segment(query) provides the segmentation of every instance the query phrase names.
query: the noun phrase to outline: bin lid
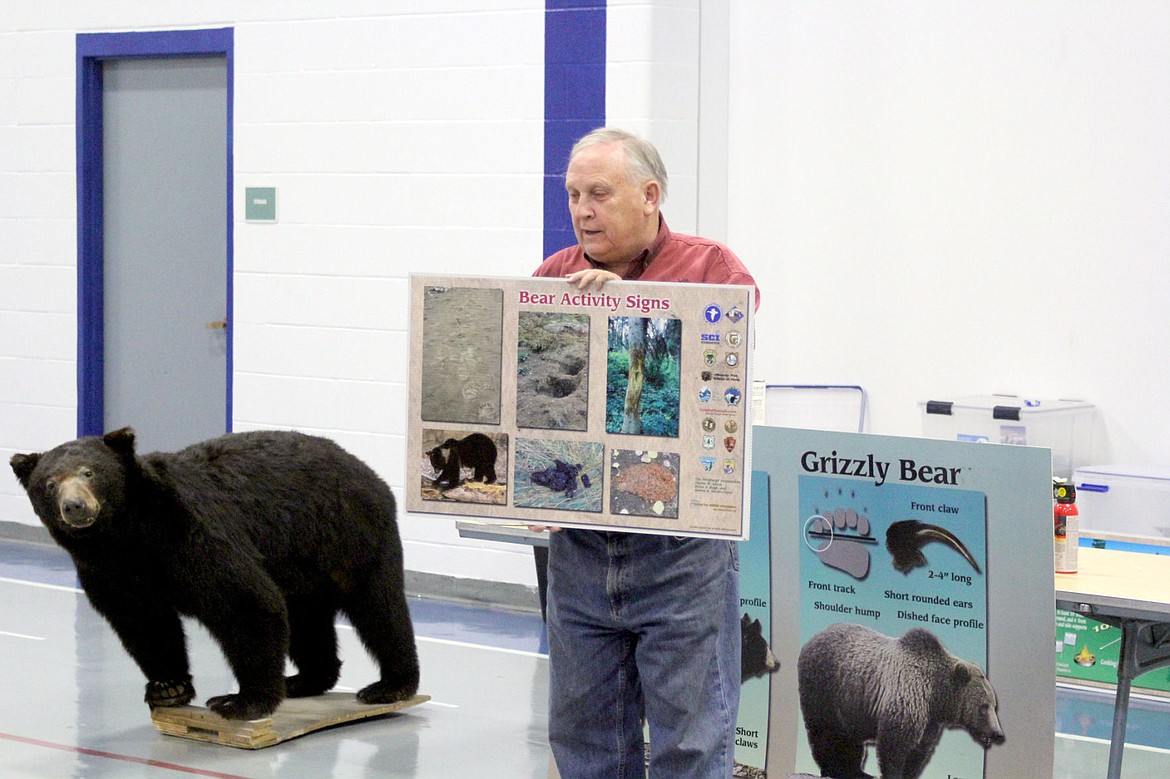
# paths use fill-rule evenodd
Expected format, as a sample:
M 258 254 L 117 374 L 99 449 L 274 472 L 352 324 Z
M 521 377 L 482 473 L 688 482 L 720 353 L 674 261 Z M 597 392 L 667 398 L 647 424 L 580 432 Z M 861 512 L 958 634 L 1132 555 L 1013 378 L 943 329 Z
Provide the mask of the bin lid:
M 1077 467 L 1074 472 L 1074 481 L 1079 485 L 1083 479 L 1103 479 L 1115 482 L 1124 479 L 1136 479 L 1170 483 L 1170 465 L 1154 465 L 1107 464 Z
M 993 394 L 960 397 L 952 400 L 938 400 L 920 401 L 919 405 L 928 413 L 949 414 L 956 410 L 987 412 L 995 417 L 997 410 L 1007 410 L 1011 412 L 1008 416 L 1016 419 L 1020 415 L 1027 415 L 1086 409 L 1092 409 L 1094 405 L 1083 400 L 1061 399 L 1039 399 L 1021 396 Z

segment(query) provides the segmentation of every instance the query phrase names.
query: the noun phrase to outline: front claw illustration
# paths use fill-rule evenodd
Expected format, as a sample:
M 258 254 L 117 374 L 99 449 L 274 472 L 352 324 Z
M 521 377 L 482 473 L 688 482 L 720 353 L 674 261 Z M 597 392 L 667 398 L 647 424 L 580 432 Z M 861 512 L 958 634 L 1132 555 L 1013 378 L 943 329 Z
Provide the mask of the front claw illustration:
M 921 548 L 931 541 L 942 541 L 957 551 L 970 563 L 977 573 L 981 573 L 980 566 L 961 541 L 947 529 L 915 520 L 903 520 L 891 524 L 886 533 L 886 547 L 892 555 L 895 569 L 907 575 L 912 570 L 927 563 Z

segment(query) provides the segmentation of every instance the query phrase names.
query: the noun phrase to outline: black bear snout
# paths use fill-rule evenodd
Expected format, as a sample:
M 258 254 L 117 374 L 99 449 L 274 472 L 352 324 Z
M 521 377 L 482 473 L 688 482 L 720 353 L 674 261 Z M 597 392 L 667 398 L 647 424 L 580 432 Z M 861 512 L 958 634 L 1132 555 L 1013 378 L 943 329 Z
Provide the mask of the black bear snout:
M 84 528 L 94 523 L 97 513 L 89 503 L 82 497 L 63 497 L 58 504 L 62 520 L 71 527 L 78 528 Z

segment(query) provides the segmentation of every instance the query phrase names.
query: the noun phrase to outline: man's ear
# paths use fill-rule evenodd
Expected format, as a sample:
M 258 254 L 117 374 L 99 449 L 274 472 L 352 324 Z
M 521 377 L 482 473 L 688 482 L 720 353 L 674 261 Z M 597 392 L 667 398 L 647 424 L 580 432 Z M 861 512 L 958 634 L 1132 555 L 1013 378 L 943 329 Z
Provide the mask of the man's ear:
M 657 211 L 660 205 L 661 193 L 661 188 L 658 182 L 654 180 L 649 180 L 643 186 L 644 206 L 644 210 L 648 215 Z

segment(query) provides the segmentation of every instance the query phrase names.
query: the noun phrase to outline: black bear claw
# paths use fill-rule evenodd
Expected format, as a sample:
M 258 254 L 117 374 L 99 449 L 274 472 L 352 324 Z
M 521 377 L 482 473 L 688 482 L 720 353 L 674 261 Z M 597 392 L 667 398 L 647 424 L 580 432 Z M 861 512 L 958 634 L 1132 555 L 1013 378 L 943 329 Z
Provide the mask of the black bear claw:
M 210 710 L 225 719 L 236 720 L 253 720 L 265 718 L 271 715 L 280 703 L 279 699 L 271 702 L 244 697 L 239 694 L 229 694 L 208 698 L 207 705 Z
M 186 705 L 195 697 L 195 692 L 190 675 L 181 680 L 163 681 L 147 681 L 144 700 L 151 708 L 158 707 L 174 707 Z
M 416 694 L 417 690 L 412 687 L 397 687 L 389 683 L 378 681 L 358 691 L 357 696 L 358 700 L 367 704 L 386 704 L 409 700 Z

